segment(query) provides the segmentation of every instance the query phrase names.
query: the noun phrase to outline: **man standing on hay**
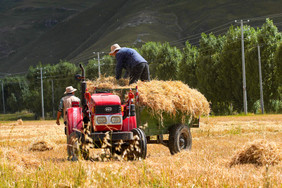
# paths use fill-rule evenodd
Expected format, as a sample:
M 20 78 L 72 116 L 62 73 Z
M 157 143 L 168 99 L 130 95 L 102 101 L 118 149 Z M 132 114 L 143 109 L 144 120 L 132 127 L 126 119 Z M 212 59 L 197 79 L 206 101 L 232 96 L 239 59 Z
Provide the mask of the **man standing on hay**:
M 129 76 L 130 80 L 129 85 L 138 81 L 138 80 L 145 81 L 150 81 L 150 75 L 148 62 L 135 50 L 130 48 L 124 48 L 126 47 L 121 48 L 118 44 L 115 44 L 111 46 L 111 51 L 109 55 L 116 57 L 117 62 L 116 69 L 116 78 L 117 80 L 121 78 L 122 71 L 123 67 L 126 71 L 126 73 L 124 76 L 125 78 Z
M 56 123 L 58 125 L 60 125 L 60 121 L 59 120 L 62 113 L 63 113 L 65 128 L 65 134 L 67 135 L 67 118 L 67 114 L 66 113 L 68 108 L 73 107 L 79 107 L 80 103 L 80 99 L 79 98 L 75 96 L 75 91 L 78 90 L 72 87 L 73 86 L 68 86 L 67 88 L 66 86 L 66 91 L 63 93 L 67 95 L 63 97 L 62 97 L 59 104 Z M 71 156 L 70 148 L 68 146 L 67 148 L 67 152 L 69 157 Z M 67 143 L 69 143 L 69 140 L 68 135 L 67 138 Z

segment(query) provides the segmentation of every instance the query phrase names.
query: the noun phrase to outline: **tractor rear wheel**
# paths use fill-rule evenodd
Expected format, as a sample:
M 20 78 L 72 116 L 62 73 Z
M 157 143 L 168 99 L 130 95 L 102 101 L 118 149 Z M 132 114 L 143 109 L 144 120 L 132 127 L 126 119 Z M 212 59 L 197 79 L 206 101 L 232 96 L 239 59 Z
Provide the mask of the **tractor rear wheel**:
M 80 143 L 79 140 L 80 139 L 79 136 L 75 133 L 77 132 L 73 132 L 69 135 L 68 144 L 68 148 L 69 152 L 68 155 L 69 159 L 73 161 L 77 161 L 79 157 L 79 151 L 80 153 L 79 148 Z
M 147 141 L 145 133 L 140 128 L 136 128 L 131 130 L 132 131 L 134 136 L 134 140 L 130 143 L 130 147 L 127 149 L 129 150 L 127 156 L 128 160 L 143 159 L 145 159 L 147 154 Z
M 89 150 L 88 148 L 84 148 L 81 142 L 81 135 L 78 135 L 80 134 L 76 132 L 72 132 L 69 137 L 69 141 L 68 145 L 69 149 L 69 158 L 73 161 L 77 161 L 81 155 L 84 159 L 89 159 Z
M 188 126 L 180 124 L 172 126 L 169 132 L 169 144 L 168 142 L 169 149 L 172 155 L 177 153 L 183 150 L 190 150 L 192 146 L 192 138 L 191 134 L 190 129 Z

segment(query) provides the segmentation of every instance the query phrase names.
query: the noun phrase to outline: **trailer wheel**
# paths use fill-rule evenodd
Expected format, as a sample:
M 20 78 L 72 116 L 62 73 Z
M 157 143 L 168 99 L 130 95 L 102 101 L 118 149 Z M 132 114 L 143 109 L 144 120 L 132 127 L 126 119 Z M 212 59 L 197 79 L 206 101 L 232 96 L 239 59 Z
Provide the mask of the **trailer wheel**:
M 133 142 L 131 142 L 127 156 L 128 160 L 132 160 L 137 159 L 137 160 L 141 158 L 141 159 L 145 159 L 147 154 L 147 141 L 145 133 L 141 129 L 137 128 L 130 130 L 133 132 L 134 138 L 135 138 Z
M 188 126 L 180 124 L 172 126 L 169 132 L 169 145 L 168 143 L 169 149 L 172 155 L 177 153 L 181 151 L 182 150 L 190 150 L 192 145 L 192 138 L 191 134 L 190 129 Z

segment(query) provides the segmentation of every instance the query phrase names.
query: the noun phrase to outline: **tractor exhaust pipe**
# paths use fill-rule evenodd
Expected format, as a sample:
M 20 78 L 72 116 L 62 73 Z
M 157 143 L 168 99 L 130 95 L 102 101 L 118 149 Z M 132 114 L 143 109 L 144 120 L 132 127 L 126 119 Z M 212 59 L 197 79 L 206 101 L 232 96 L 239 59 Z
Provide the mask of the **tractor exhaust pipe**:
M 83 110 L 86 105 L 87 107 L 85 96 L 86 88 L 85 73 L 84 66 L 83 68 L 82 64 L 79 64 L 80 67 L 82 72 L 81 83 L 81 103 L 83 108 Z
M 84 68 L 81 63 L 80 65 L 79 63 L 80 69 L 81 67 L 82 74 L 79 80 L 81 80 L 81 99 L 82 111 L 84 115 L 83 119 L 84 125 L 85 126 L 87 127 L 88 125 L 88 123 L 90 119 L 89 115 L 91 115 L 87 113 L 88 109 L 88 108 L 85 96 L 86 90 L 85 72 Z M 84 137 L 81 138 L 84 139 Z

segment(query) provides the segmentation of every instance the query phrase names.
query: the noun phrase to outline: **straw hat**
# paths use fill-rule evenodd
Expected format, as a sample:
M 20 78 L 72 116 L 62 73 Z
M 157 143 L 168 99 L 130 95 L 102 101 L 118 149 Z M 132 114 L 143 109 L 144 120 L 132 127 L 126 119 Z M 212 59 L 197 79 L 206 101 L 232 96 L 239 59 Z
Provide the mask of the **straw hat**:
M 111 53 L 110 51 L 109 55 L 113 55 L 115 52 L 116 51 L 122 48 L 117 44 L 113 44 L 111 47 Z
M 77 89 L 73 88 L 72 86 L 68 86 L 67 88 L 66 86 L 66 92 L 65 90 L 64 94 L 67 94 L 75 92 Z

